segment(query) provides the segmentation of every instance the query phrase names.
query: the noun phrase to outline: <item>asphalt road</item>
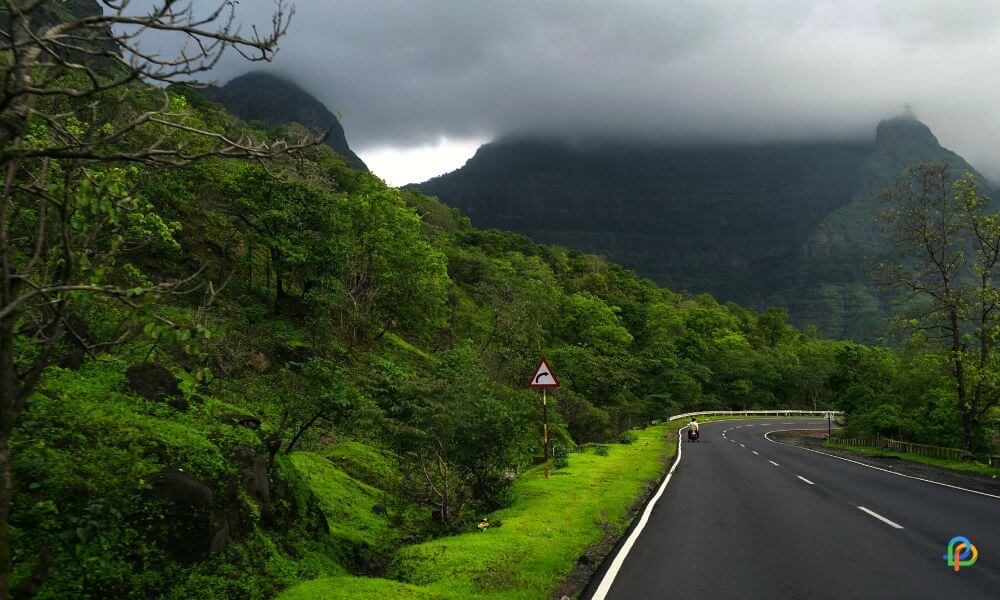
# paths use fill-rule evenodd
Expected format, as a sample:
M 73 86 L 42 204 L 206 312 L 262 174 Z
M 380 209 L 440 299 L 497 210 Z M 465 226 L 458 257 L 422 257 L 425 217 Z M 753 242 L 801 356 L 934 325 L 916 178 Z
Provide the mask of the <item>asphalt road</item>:
M 682 460 L 616 575 L 606 597 L 614 599 L 666 598 L 749 599 L 1000 599 L 1000 500 L 886 473 L 798 448 L 767 441 L 763 434 L 779 429 L 826 428 L 825 420 L 784 418 L 731 420 L 702 424 L 700 443 L 684 443 Z M 954 572 L 943 560 L 950 538 L 959 535 L 969 538 L 980 553 L 976 564 Z M 596 584 L 583 595 L 593 595 Z

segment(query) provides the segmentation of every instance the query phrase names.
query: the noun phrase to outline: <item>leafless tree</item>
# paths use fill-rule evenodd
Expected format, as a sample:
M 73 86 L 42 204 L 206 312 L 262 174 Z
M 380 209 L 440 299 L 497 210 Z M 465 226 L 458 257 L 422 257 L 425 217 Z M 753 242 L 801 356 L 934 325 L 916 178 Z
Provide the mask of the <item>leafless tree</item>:
M 141 212 L 153 238 L 170 243 L 170 226 L 131 194 L 130 183 L 137 168 L 183 166 L 212 156 L 266 160 L 320 142 L 316 138 L 267 144 L 206 129 L 166 85 L 190 81 L 211 70 L 228 50 L 250 61 L 271 61 L 295 9 L 284 0 L 274 0 L 273 15 L 267 29 L 243 29 L 237 21 L 237 1 L 220 0 L 206 11 L 204 2 L 157 0 L 143 10 L 130 0 L 0 0 L 0 171 L 3 177 L 0 192 L 0 600 L 9 598 L 11 560 L 7 531 L 12 489 L 9 440 L 14 424 L 62 341 L 71 339 L 94 351 L 98 345 L 72 326 L 71 307 L 85 297 L 101 297 L 140 312 L 159 295 L 182 292 L 198 273 L 172 281 L 122 284 L 123 278 L 114 276 L 119 257 L 133 244 L 146 243 L 127 230 L 130 216 Z M 180 50 L 169 54 L 145 46 L 152 32 L 160 41 L 172 35 Z M 172 328 L 171 322 L 150 318 L 153 327 Z M 100 342 L 111 345 L 122 340 Z

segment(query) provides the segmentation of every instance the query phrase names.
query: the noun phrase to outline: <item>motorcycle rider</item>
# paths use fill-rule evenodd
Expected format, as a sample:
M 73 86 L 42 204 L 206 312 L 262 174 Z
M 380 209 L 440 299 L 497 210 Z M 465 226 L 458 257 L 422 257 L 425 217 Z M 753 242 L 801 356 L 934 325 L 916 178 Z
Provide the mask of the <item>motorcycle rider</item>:
M 699 424 L 696 419 L 696 417 L 692 417 L 692 419 L 688 426 L 688 435 L 689 439 L 692 439 L 700 434 Z

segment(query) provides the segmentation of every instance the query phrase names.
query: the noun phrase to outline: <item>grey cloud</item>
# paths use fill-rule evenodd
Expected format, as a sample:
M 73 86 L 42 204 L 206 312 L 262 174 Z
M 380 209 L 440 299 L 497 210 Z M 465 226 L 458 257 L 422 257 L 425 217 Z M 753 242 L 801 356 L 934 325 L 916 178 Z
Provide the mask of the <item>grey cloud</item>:
M 876 122 L 910 104 L 943 141 L 992 176 L 1000 175 L 1000 159 L 992 148 L 1000 129 L 1000 112 L 995 110 L 1000 89 L 1000 4 L 970 0 L 701 0 L 502 0 L 296 0 L 298 13 L 271 69 L 294 79 L 343 116 L 350 140 L 356 148 L 417 145 L 443 136 L 487 136 L 519 131 L 635 135 L 674 139 L 776 139 L 870 135 Z M 265 23 L 273 5 L 268 0 L 245 0 L 238 5 L 243 21 Z M 248 69 L 235 55 L 222 62 L 216 76 L 223 81 Z

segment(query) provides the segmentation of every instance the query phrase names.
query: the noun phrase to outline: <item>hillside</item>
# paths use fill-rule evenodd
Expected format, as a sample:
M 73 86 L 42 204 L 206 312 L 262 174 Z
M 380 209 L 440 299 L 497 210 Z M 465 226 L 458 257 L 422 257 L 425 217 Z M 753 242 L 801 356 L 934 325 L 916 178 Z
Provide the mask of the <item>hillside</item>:
M 632 430 L 686 409 L 829 405 L 833 392 L 824 379 L 806 380 L 832 371 L 841 345 L 794 331 L 779 310 L 763 314 L 668 290 L 598 257 L 535 242 L 514 233 L 480 230 L 430 196 L 389 188 L 374 175 L 356 170 L 326 146 L 313 146 L 266 162 L 218 156 L 168 170 L 155 165 L 61 165 L 73 198 L 125 193 L 108 220 L 78 214 L 92 229 L 64 227 L 74 243 L 98 245 L 85 262 L 91 294 L 72 293 L 52 326 L 72 333 L 54 344 L 9 438 L 13 487 L 9 529 L 14 597 L 269 598 L 307 579 L 371 590 L 370 598 L 401 584 L 364 577 L 389 577 L 412 585 L 503 586 L 534 598 L 555 589 L 590 545 L 620 530 L 630 507 L 660 467 L 662 429 L 638 435 L 636 450 L 570 455 L 588 443 L 635 442 Z M 549 524 L 557 553 L 516 566 L 500 553 L 489 564 L 511 566 L 496 580 L 473 568 L 460 583 L 439 575 L 452 556 L 424 555 L 429 542 L 453 534 L 465 540 L 487 514 L 511 520 L 499 536 L 516 551 L 528 541 L 532 502 L 566 518 Z M 544 485 L 531 458 L 542 453 L 538 395 L 523 386 L 540 355 L 547 355 L 563 386 L 548 404 L 554 449 L 590 481 L 565 477 L 563 486 L 583 496 L 571 505 L 534 491 Z M 270 143 L 302 133 L 298 125 L 261 130 L 222 111 L 196 91 L 176 86 L 165 91 L 186 126 L 170 143 L 199 144 L 199 128 Z M 38 243 L 61 255 L 63 235 L 34 240 L 30 222 L 17 221 L 13 261 L 27 260 Z M 45 340 L 18 333 L 13 362 L 31 365 Z M 160 106 L 163 90 L 133 84 L 125 90 L 134 106 Z M 150 286 L 161 280 L 190 280 L 191 289 L 175 295 Z M 29 214 L 37 205 L 32 195 L 10 198 L 16 214 Z M 33 323 L 48 313 L 38 302 L 22 311 L 18 323 Z M 65 213 L 40 212 L 54 230 Z M 95 191 L 87 177 L 118 177 Z M 639 470 L 615 470 L 621 458 Z
M 751 307 L 788 306 L 791 321 L 800 326 L 816 325 L 826 335 L 873 340 L 884 318 L 882 303 L 869 285 L 863 262 L 882 248 L 871 220 L 878 211 L 876 201 L 879 190 L 893 184 L 907 166 L 926 160 L 948 161 L 957 173 L 973 169 L 961 157 L 941 147 L 926 126 L 912 118 L 902 117 L 881 122 L 873 139 L 795 144 L 667 147 L 610 142 L 568 143 L 518 138 L 504 139 L 482 147 L 462 169 L 415 186 L 469 216 L 475 225 L 517 231 L 543 243 L 554 243 L 604 256 L 671 288 L 707 293 Z
M 333 113 L 313 96 L 291 81 L 270 73 L 255 71 L 236 77 L 221 87 L 212 85 L 201 88 L 201 93 L 210 100 L 222 104 L 228 112 L 248 122 L 256 121 L 266 126 L 286 125 L 295 122 L 315 132 L 324 132 L 330 129 L 330 133 L 326 141 L 327 145 L 344 158 L 356 169 L 367 171 L 367 167 L 349 146 L 343 126 Z

